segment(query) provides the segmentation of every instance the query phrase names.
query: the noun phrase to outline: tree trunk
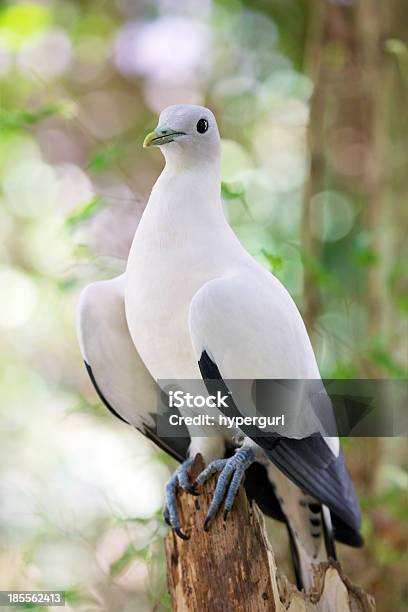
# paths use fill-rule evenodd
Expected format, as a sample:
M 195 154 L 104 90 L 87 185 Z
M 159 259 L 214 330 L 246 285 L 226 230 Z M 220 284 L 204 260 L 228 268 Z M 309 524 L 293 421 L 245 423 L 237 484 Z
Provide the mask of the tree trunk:
M 167 537 L 165 544 L 168 572 L 168 584 L 174 612 L 310 612 L 370 612 L 376 609 L 373 599 L 352 584 L 344 575 L 339 564 L 334 562 L 324 563 L 316 567 L 314 589 L 306 595 L 298 591 L 277 569 L 272 548 L 267 538 L 263 517 L 256 504 L 249 504 L 243 486 L 239 491 L 234 507 L 225 523 L 221 517 L 216 518 L 207 533 L 202 528 L 216 482 L 214 476 L 203 487 L 199 498 L 180 491 L 178 505 L 183 527 L 189 530 L 190 540 L 184 541 L 171 532 Z M 202 457 L 198 455 L 191 469 L 192 480 L 204 468 Z
M 303 201 L 301 231 L 301 243 L 304 260 L 304 285 L 302 314 L 309 336 L 313 337 L 315 332 L 314 328 L 320 309 L 320 296 L 316 278 L 314 274 L 314 262 L 319 258 L 320 246 L 312 231 L 312 198 L 318 191 L 323 189 L 326 177 L 325 148 L 325 111 L 326 103 L 325 74 L 325 67 L 322 61 L 323 55 L 323 48 L 326 36 L 326 0 L 317 0 L 310 8 L 308 40 L 305 56 L 305 71 L 314 84 L 314 91 L 310 106 L 310 115 L 309 128 L 307 134 L 307 145 L 310 156 L 310 164 L 309 177 L 305 184 Z
M 356 217 L 354 233 L 336 247 L 336 261 L 341 262 L 354 254 L 358 262 L 357 243 L 357 230 L 361 250 L 364 240 L 367 262 L 348 269 L 349 279 L 355 274 L 359 287 L 353 296 L 353 282 L 349 283 L 344 303 L 361 303 L 366 317 L 366 325 L 361 327 L 361 337 L 356 337 L 354 352 L 358 343 L 370 339 L 372 344 L 393 346 L 393 355 L 398 354 L 400 326 L 393 313 L 393 306 L 388 288 L 390 272 L 400 255 L 395 248 L 396 241 L 391 220 L 400 210 L 399 202 L 404 202 L 403 195 L 394 196 L 391 187 L 391 169 L 400 163 L 402 147 L 396 151 L 394 140 L 404 141 L 398 133 L 391 139 L 392 117 L 388 116 L 387 110 L 394 107 L 400 131 L 404 105 L 396 83 L 392 86 L 393 65 L 397 60 L 384 50 L 387 37 L 403 36 L 398 24 L 402 19 L 396 9 L 399 3 L 382 3 L 377 0 L 351 0 L 347 2 L 330 2 L 326 0 L 317 0 L 310 4 L 308 37 L 305 70 L 314 83 L 314 92 L 311 100 L 308 136 L 308 149 L 310 153 L 310 170 L 304 193 L 301 234 L 302 250 L 305 258 L 303 312 L 306 327 L 312 336 L 319 315 L 330 307 L 330 293 L 319 288 L 319 281 L 315 276 L 314 263 L 325 261 L 324 265 L 336 275 L 342 274 L 340 265 L 334 267 L 329 245 L 313 234 L 313 196 L 326 191 L 338 192 L 352 203 Z M 375 359 L 363 359 L 359 353 L 361 371 L 368 377 L 378 377 L 382 370 L 375 363 Z

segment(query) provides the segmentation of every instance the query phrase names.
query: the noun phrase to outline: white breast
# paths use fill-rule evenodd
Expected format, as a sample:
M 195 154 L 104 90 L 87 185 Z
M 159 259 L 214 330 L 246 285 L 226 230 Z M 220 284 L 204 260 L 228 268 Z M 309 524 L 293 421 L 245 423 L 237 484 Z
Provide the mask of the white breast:
M 155 379 L 186 379 L 199 377 L 199 372 L 189 335 L 188 324 L 188 307 L 199 283 L 194 274 L 188 274 L 186 269 L 178 273 L 184 277 L 182 286 L 179 281 L 168 267 L 166 253 L 162 251 L 147 259 L 135 240 L 135 246 L 129 259 L 128 270 L 128 286 L 126 294 L 126 312 L 131 336 L 145 364 Z
M 184 379 L 201 378 L 188 327 L 188 312 L 192 298 L 205 282 L 225 273 L 227 265 L 231 265 L 231 256 L 225 258 L 225 246 L 231 252 L 231 246 L 237 242 L 225 220 L 220 201 L 209 203 L 208 189 L 191 186 L 190 177 L 177 177 L 168 182 L 163 190 L 163 174 L 156 183 L 134 239 L 128 261 L 125 300 L 127 321 L 133 341 L 149 371 L 155 379 Z M 208 244 L 215 245 L 209 253 Z

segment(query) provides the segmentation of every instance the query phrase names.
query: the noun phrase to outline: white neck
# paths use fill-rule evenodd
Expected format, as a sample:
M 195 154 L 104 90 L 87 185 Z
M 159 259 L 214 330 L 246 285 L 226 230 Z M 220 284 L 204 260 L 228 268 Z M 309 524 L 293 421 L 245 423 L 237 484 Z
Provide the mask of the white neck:
M 179 173 L 185 170 L 193 170 L 198 171 L 203 168 L 210 170 L 217 171 L 218 176 L 220 172 L 221 156 L 220 142 L 213 143 L 211 147 L 204 147 L 198 142 L 191 141 L 187 146 L 181 146 L 177 141 L 170 145 L 165 145 L 161 150 L 166 162 L 165 169 L 171 173 Z
M 154 217 L 160 229 L 166 231 L 178 229 L 185 232 L 187 228 L 210 226 L 214 227 L 225 222 L 220 193 L 221 187 L 219 159 L 213 159 L 197 162 L 190 160 L 180 164 L 180 157 L 166 158 L 166 164 L 153 189 L 143 217 Z

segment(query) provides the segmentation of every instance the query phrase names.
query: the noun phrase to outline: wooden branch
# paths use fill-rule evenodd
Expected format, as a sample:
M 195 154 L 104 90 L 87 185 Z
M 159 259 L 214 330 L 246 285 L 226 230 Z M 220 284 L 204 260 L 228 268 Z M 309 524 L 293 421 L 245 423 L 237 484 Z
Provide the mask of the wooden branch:
M 306 595 L 300 592 L 277 570 L 273 551 L 267 539 L 263 516 L 256 505 L 248 502 L 244 489 L 240 488 L 234 507 L 225 523 L 220 515 L 214 520 L 208 532 L 203 531 L 204 521 L 214 489 L 215 476 L 203 486 L 199 498 L 180 491 L 178 505 L 183 528 L 191 535 L 189 541 L 183 541 L 172 532 L 167 536 L 165 545 L 168 573 L 168 584 L 174 612 L 293 612 L 371 612 L 376 609 L 373 599 L 351 583 L 344 575 L 339 564 L 334 562 L 323 563 L 316 567 L 314 588 Z M 201 457 L 197 455 L 190 472 L 192 480 L 205 466 Z

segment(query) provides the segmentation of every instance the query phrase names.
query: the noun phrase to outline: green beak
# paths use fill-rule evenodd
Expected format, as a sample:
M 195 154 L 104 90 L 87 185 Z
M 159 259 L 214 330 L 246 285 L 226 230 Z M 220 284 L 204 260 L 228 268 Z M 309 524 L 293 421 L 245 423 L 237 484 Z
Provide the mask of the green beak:
M 152 146 L 160 146 L 173 141 L 180 136 L 185 135 L 185 132 L 175 131 L 169 128 L 162 128 L 158 127 L 153 131 L 148 134 L 145 138 L 143 144 L 143 149 Z

